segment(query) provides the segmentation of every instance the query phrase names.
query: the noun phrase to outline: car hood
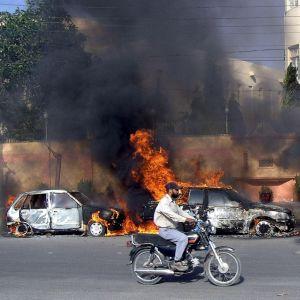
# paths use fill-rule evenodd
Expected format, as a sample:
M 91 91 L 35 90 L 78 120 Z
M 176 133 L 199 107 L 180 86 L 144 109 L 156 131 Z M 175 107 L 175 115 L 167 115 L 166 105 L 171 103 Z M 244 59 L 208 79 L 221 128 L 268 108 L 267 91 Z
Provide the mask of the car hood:
M 253 204 L 252 209 L 262 209 L 266 211 L 274 211 L 284 213 L 288 213 L 292 212 L 288 209 L 280 206 L 268 204 L 263 204 L 259 203 L 257 204 Z

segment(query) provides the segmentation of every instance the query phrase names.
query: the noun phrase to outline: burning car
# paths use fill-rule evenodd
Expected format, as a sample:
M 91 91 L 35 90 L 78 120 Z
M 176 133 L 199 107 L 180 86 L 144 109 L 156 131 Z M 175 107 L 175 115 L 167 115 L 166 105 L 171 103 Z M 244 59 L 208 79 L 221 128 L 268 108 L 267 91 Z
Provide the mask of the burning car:
M 97 206 L 87 197 L 79 191 L 53 190 L 41 190 L 39 191 L 33 191 L 20 194 L 13 202 L 9 208 L 7 214 L 7 225 L 10 231 L 18 235 L 25 235 L 28 233 L 70 231 L 79 231 L 83 232 L 87 231 L 91 236 L 103 236 L 109 230 L 119 230 L 122 226 L 125 217 L 122 210 L 114 208 L 105 208 Z M 102 223 L 95 220 L 95 216 L 101 217 Z
M 238 193 L 232 189 L 222 188 L 190 188 L 185 191 L 183 209 L 196 212 L 208 208 L 214 208 L 208 213 L 208 217 L 214 227 L 219 231 L 226 231 L 232 233 L 254 233 L 258 235 L 271 235 L 277 232 L 284 232 L 293 231 L 295 224 L 295 218 L 290 210 L 279 206 L 255 203 L 243 197 Z M 153 218 L 153 215 L 157 202 L 153 201 L 144 207 L 142 218 L 145 220 Z

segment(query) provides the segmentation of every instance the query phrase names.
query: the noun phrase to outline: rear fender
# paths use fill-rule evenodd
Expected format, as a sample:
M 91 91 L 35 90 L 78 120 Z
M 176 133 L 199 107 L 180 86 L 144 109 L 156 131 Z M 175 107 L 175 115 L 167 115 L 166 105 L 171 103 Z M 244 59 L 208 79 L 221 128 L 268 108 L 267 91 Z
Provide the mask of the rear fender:
M 130 252 L 129 255 L 130 259 L 130 263 L 131 265 L 133 261 L 135 256 L 141 251 L 145 249 L 150 249 L 151 254 L 153 250 L 154 253 L 155 247 L 153 245 L 149 244 L 145 244 L 137 247 L 135 245 Z
M 216 247 L 215 250 L 218 252 L 222 250 L 228 251 L 232 253 L 236 252 L 234 251 L 236 250 L 230 247 L 224 246 L 218 246 L 220 247 Z M 214 255 L 213 251 L 211 249 L 207 254 L 204 260 L 204 264 L 206 262 L 209 257 Z

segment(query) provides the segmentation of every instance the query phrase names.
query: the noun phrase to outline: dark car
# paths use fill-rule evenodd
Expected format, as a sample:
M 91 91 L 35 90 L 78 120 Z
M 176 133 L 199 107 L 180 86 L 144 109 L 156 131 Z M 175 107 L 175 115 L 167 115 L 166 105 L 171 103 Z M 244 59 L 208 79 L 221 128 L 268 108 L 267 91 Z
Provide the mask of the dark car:
M 55 190 L 41 190 L 22 193 L 17 197 L 8 210 L 7 215 L 7 225 L 13 232 L 21 235 L 30 231 L 31 233 L 38 232 L 76 231 L 84 232 L 87 228 L 89 234 L 95 236 L 105 235 L 107 230 L 118 230 L 122 228 L 122 224 L 125 218 L 124 212 L 116 208 L 104 208 L 99 206 L 83 194 L 77 191 Z
M 186 191 L 185 204 L 182 205 L 183 209 L 196 213 L 207 208 L 214 208 L 208 212 L 208 218 L 217 231 L 224 231 L 232 233 L 254 233 L 258 235 L 269 235 L 278 232 L 287 232 L 293 230 L 295 225 L 295 218 L 290 210 L 282 207 L 268 204 L 255 203 L 242 196 L 233 189 L 219 188 L 190 188 Z M 157 202 L 152 201 L 144 207 L 142 214 L 142 218 L 146 220 L 152 219 Z

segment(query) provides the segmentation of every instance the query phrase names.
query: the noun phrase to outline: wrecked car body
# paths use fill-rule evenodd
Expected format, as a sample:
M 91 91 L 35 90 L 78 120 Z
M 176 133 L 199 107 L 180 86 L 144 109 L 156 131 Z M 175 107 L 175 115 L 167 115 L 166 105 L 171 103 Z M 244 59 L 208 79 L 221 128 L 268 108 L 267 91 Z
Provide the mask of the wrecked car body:
M 106 224 L 110 226 L 111 230 L 121 228 L 123 220 L 121 211 L 118 215 L 118 218 L 113 218 L 111 211 L 116 209 L 108 209 L 96 206 L 83 194 L 79 192 L 71 192 L 64 190 L 42 190 L 23 193 L 18 196 L 9 208 L 7 212 L 7 225 L 11 232 L 19 236 L 23 236 L 29 233 L 49 232 L 70 231 L 75 231 L 84 232 L 90 229 L 89 225 L 93 213 L 100 213 L 107 216 Z M 103 226 L 100 233 L 94 231 L 92 235 L 97 236 L 104 235 L 107 227 Z
M 197 213 L 202 210 L 210 208 L 214 209 L 208 213 L 208 218 L 215 229 L 219 232 L 250 234 L 249 233 L 260 235 L 271 235 L 278 232 L 285 232 L 292 231 L 295 226 L 295 218 L 290 210 L 279 206 L 255 203 L 243 197 L 232 189 L 222 188 L 189 188 L 184 194 L 183 204 L 182 205 L 183 209 L 191 211 L 193 213 Z M 149 206 L 145 206 L 142 215 L 143 219 L 150 219 L 155 209 L 154 201 Z

